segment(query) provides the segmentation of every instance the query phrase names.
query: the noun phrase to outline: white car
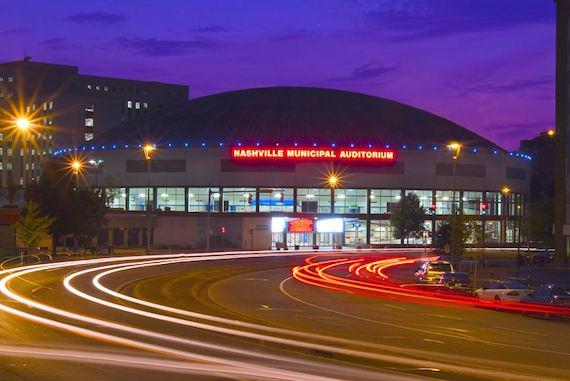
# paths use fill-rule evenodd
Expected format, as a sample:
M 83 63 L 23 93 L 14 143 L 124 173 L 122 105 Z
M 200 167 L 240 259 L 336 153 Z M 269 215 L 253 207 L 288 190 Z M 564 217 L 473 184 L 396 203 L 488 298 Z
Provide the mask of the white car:
M 474 291 L 474 297 L 482 299 L 486 299 L 493 300 L 498 303 L 505 301 L 506 302 L 520 302 L 522 298 L 526 297 L 531 291 L 529 287 L 519 281 L 513 280 L 509 280 L 507 281 L 491 281 L 489 286 L 478 289 Z
M 418 269 L 415 274 L 417 280 L 430 283 L 438 283 L 444 273 L 453 273 L 454 271 L 453 265 L 449 261 L 429 261 L 422 264 Z

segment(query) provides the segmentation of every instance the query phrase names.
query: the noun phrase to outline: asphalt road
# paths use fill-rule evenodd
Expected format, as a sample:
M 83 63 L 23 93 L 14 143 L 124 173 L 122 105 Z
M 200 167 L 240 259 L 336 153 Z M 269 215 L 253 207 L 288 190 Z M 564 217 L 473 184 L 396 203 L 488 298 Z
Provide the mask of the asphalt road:
M 303 283 L 291 278 L 291 267 L 302 263 L 309 254 L 291 253 L 245 253 L 210 255 L 181 255 L 107 259 L 51 264 L 7 270 L 0 277 L 0 298 L 0 380 L 148 380 L 229 379 L 322 380 L 326 379 L 363 380 L 433 379 L 570 380 L 570 324 L 565 321 L 539 319 L 501 311 L 468 307 L 446 307 L 405 302 L 326 289 Z M 341 254 L 321 253 L 317 260 L 336 258 Z M 399 268 L 400 276 L 418 266 Z

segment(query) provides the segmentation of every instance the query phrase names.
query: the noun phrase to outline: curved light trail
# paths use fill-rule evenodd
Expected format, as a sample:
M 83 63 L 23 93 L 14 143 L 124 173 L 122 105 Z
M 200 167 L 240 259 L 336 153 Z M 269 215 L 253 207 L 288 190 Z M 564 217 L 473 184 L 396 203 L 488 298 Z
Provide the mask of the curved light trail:
M 257 252 L 234 252 L 160 255 L 105 258 L 32 265 L 0 271 L 0 292 L 8 298 L 32 309 L 28 310 L 0 303 L 0 310 L 40 324 L 81 336 L 157 354 L 162 357 L 142 363 L 140 356 L 117 357 L 114 364 L 135 367 L 144 367 L 191 373 L 273 380 L 330 380 L 339 378 L 302 373 L 294 370 L 299 364 L 318 373 L 326 369 L 345 380 L 374 375 L 376 379 L 407 380 L 411 377 L 380 371 L 374 373 L 370 370 L 308 359 L 298 355 L 292 356 L 280 351 L 264 352 L 197 338 L 173 335 L 162 331 L 172 325 L 195 329 L 211 334 L 224 335 L 250 341 L 271 343 L 277 348 L 282 347 L 324 352 L 420 369 L 431 369 L 469 376 L 505 380 L 515 378 L 523 380 L 548 379 L 510 371 L 468 366 L 439 361 L 426 360 L 427 352 L 390 345 L 329 336 L 251 323 L 162 305 L 121 293 L 106 286 L 104 282 L 106 278 L 143 269 L 153 270 L 162 267 L 208 261 L 219 261 L 290 256 L 308 256 L 309 252 L 282 253 Z M 458 297 L 445 298 L 426 291 L 407 288 L 392 281 L 386 271 L 391 268 L 426 259 L 406 257 L 395 251 L 399 256 L 373 259 L 360 256 L 360 251 L 346 252 L 339 258 L 336 252 L 324 252 L 307 258 L 306 264 L 293 269 L 293 277 L 305 283 L 330 289 L 421 303 L 448 305 L 473 306 L 474 301 Z M 155 322 L 156 330 L 127 324 L 120 319 L 104 318 L 60 308 L 19 294 L 12 285 L 16 280 L 46 271 L 64 270 L 72 272 L 63 277 L 61 293 L 66 291 L 84 302 L 98 305 L 127 317 L 132 316 Z M 63 360 L 72 361 L 83 358 L 96 363 L 113 363 L 113 357 L 99 356 L 81 352 L 56 352 Z M 49 356 L 45 353 L 28 348 L 15 355 L 35 357 Z M 0 356 L 10 352 L 0 347 Z
M 438 259 L 438 256 L 416 257 L 399 256 L 397 257 L 377 259 L 368 257 L 352 258 L 336 258 L 331 260 L 315 261 L 315 257 L 306 258 L 306 264 L 293 267 L 292 272 L 293 278 L 307 284 L 324 288 L 370 296 L 392 299 L 400 301 L 459 308 L 476 307 L 494 308 L 499 307 L 504 310 L 529 313 L 547 314 L 563 316 L 570 316 L 570 308 L 515 302 L 501 302 L 499 306 L 495 301 L 466 296 L 442 293 L 430 290 L 420 284 L 402 284 L 394 282 L 386 272 L 390 268 Z M 358 280 L 352 279 L 350 275 L 356 276 Z

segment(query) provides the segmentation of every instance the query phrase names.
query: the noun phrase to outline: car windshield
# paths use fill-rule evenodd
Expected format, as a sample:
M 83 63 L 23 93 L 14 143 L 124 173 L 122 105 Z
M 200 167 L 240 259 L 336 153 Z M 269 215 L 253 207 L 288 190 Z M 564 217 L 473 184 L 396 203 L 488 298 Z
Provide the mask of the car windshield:
M 451 270 L 451 265 L 447 263 L 430 263 L 429 268 L 430 271 L 445 272 L 450 272 Z

